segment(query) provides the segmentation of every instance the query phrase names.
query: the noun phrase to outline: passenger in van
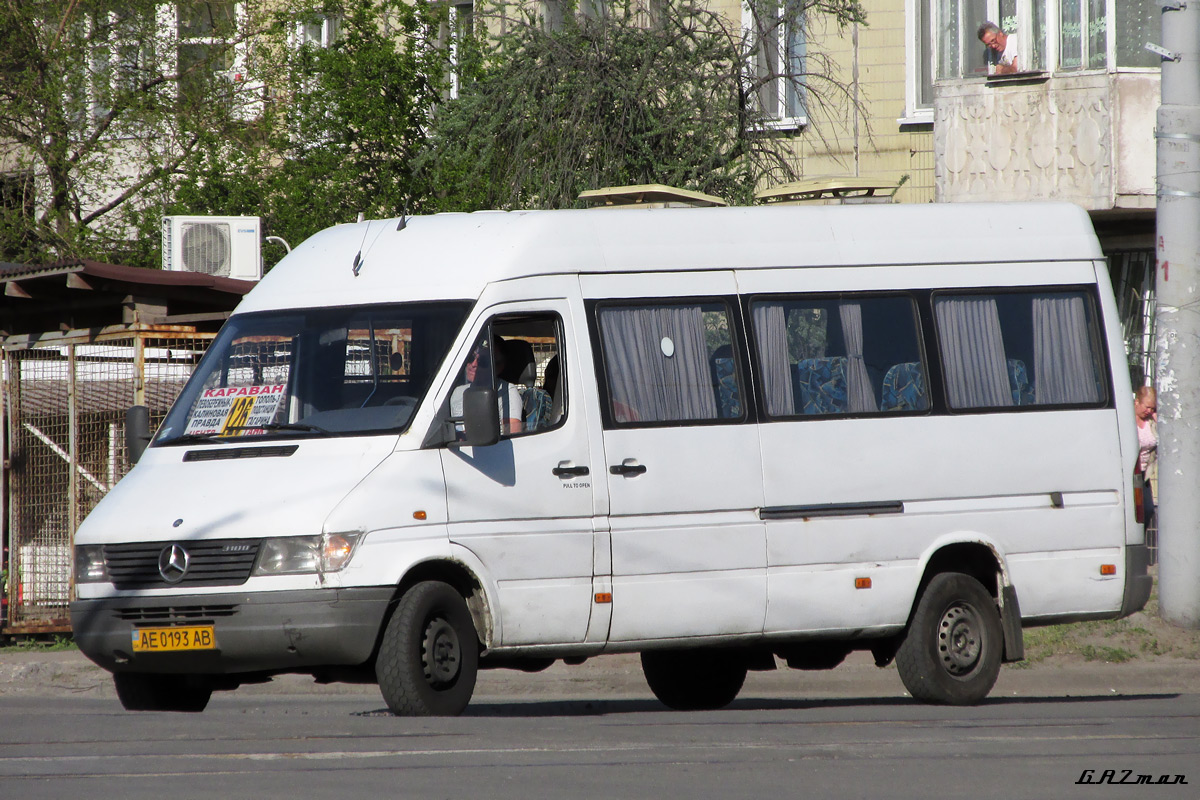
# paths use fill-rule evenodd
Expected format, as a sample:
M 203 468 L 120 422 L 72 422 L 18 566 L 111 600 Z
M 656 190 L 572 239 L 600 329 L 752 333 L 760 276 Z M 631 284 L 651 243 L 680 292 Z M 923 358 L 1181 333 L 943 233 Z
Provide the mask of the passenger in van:
M 1143 475 L 1145 482 L 1143 497 L 1144 519 L 1148 524 L 1155 510 L 1152 482 L 1156 482 L 1157 474 L 1156 452 L 1157 448 L 1156 413 L 1157 406 L 1156 389 L 1151 386 L 1140 386 L 1135 393 L 1134 408 L 1137 425 L 1139 452 L 1135 473 Z
M 452 391 L 450 402 L 450 413 L 453 418 L 461 419 L 463 412 L 463 399 L 466 389 L 471 386 L 481 386 L 486 387 L 491 385 L 492 373 L 486 366 L 487 359 L 484 353 L 485 346 L 481 340 L 473 349 L 463 369 L 463 382 Z M 498 377 L 495 386 L 498 400 L 500 425 L 502 436 L 520 432 L 524 429 L 521 418 L 522 410 L 522 401 L 520 392 L 517 387 Z M 495 374 L 502 374 L 505 364 L 503 340 L 499 337 L 494 337 L 491 348 L 491 359 L 494 363 Z

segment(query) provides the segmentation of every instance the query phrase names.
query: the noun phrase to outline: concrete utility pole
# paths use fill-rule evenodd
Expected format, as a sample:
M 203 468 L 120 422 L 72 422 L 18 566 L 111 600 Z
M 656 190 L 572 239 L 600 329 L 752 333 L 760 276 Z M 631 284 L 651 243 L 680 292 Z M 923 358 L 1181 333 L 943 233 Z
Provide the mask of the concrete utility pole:
M 1200 629 L 1200 0 L 1163 0 L 1163 48 L 1149 47 L 1162 57 L 1161 105 L 1157 115 L 1157 276 L 1159 491 L 1159 595 L 1161 616 L 1173 624 Z

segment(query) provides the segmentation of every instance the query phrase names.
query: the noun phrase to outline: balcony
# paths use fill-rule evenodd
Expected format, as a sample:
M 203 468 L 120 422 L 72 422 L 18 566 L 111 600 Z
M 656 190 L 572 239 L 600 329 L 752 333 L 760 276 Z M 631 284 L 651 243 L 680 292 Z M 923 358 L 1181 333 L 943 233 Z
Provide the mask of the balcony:
M 942 82 L 935 87 L 935 189 L 938 202 L 1053 200 L 1071 201 L 1091 211 L 1154 209 L 1155 203 L 1155 121 L 1160 94 L 1160 74 L 1156 69 L 1053 74 L 1037 73 Z

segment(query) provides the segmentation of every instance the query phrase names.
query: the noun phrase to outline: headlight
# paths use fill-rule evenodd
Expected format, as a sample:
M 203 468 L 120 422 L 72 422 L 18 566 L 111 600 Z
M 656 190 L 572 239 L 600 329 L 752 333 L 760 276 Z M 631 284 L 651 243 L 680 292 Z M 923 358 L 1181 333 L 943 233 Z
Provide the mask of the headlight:
M 289 537 L 272 538 L 263 540 L 254 572 L 255 575 L 273 575 L 339 571 L 348 563 L 361 533 L 334 533 L 321 536 Z
M 254 575 L 266 575 L 317 572 L 322 536 L 306 536 L 264 539 L 261 545 Z
M 84 583 L 105 582 L 109 580 L 102 546 L 96 545 L 77 545 L 75 549 L 75 583 Z

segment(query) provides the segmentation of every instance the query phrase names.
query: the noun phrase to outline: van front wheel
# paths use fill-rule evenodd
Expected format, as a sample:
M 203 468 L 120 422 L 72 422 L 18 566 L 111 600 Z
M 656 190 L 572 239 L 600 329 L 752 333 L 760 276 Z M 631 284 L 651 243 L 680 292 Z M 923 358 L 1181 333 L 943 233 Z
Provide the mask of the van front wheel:
M 469 703 L 476 683 L 479 647 L 475 628 L 463 597 L 449 585 L 438 581 L 427 581 L 416 585 L 403 595 L 384 632 L 376 664 L 376 674 L 383 698 L 394 714 L 406 716 L 451 716 L 460 714 Z
M 932 579 L 922 595 L 908 630 L 895 659 L 903 683 L 914 698 L 929 703 L 960 705 L 976 704 L 986 697 L 996 682 L 1002 661 L 1003 637 L 1000 616 L 994 599 L 975 578 L 961 573 L 940 573 Z
M 674 710 L 712 710 L 722 708 L 734 700 L 742 687 L 747 674 L 746 661 L 731 652 L 701 649 L 686 651 L 648 651 L 641 654 L 643 673 L 652 692 L 663 703 Z
M 212 693 L 212 686 L 199 676 L 167 674 L 115 673 L 113 677 L 115 690 L 123 708 L 129 711 L 158 711 L 201 712 L 206 708 Z

